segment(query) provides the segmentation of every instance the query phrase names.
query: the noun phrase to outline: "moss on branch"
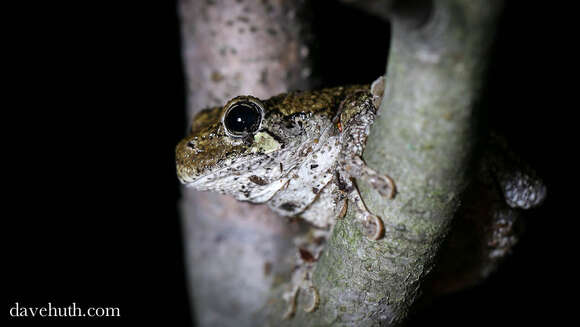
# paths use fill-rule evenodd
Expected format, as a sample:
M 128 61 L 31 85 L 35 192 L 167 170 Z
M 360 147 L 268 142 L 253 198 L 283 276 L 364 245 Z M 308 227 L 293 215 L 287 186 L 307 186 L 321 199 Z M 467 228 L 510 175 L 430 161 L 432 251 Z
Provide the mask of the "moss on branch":
M 429 21 L 418 28 L 394 17 L 390 56 L 387 68 L 387 84 L 379 116 L 372 128 L 364 156 L 368 165 L 378 171 L 387 173 L 397 182 L 398 194 L 394 200 L 386 200 L 364 183 L 358 183 L 369 210 L 383 217 L 387 228 L 386 236 L 380 241 L 369 241 L 360 233 L 350 210 L 346 218 L 338 223 L 314 274 L 314 284 L 318 286 L 321 299 L 320 307 L 317 312 L 310 314 L 299 313 L 290 325 L 353 325 L 360 326 L 383 325 L 396 325 L 402 323 L 420 293 L 421 283 L 431 269 L 439 248 L 458 205 L 460 196 L 469 179 L 470 162 L 477 137 L 477 104 L 486 63 L 486 54 L 494 34 L 494 27 L 501 8 L 501 2 L 458 0 L 454 1 L 434 1 Z

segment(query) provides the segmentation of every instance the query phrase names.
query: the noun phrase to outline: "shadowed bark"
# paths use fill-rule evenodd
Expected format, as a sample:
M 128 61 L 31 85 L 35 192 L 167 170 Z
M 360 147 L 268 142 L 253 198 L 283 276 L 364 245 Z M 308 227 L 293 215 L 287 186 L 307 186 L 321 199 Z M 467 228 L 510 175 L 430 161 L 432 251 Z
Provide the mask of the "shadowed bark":
M 244 204 L 223 196 L 186 191 L 183 206 L 190 278 L 196 320 L 202 325 L 319 325 L 395 325 L 403 322 L 420 293 L 422 283 L 430 271 L 470 176 L 469 169 L 476 140 L 477 120 L 476 108 L 485 64 L 485 56 L 490 44 L 501 5 L 500 1 L 417 1 L 418 7 L 394 7 L 388 10 L 393 26 L 390 55 L 386 74 L 387 84 L 379 115 L 371 130 L 364 157 L 368 165 L 380 172 L 388 173 L 397 183 L 398 193 L 394 200 L 386 200 L 362 182 L 359 187 L 369 209 L 383 218 L 388 232 L 380 241 L 368 241 L 354 222 L 350 208 L 346 217 L 338 222 L 314 273 L 314 284 L 318 287 L 321 301 L 318 310 L 308 314 L 298 310 L 294 319 L 279 321 L 287 305 L 281 298 L 296 249 L 292 246 L 292 238 L 307 227 L 280 219 L 263 207 Z M 189 103 L 190 113 L 211 105 L 222 105 L 229 97 L 246 93 L 267 97 L 286 90 L 308 87 L 310 67 L 307 26 L 301 15 L 305 6 L 301 1 L 287 2 L 202 2 L 182 0 L 181 5 L 186 66 L 190 93 Z M 298 302 L 304 304 L 307 299 L 299 297 Z

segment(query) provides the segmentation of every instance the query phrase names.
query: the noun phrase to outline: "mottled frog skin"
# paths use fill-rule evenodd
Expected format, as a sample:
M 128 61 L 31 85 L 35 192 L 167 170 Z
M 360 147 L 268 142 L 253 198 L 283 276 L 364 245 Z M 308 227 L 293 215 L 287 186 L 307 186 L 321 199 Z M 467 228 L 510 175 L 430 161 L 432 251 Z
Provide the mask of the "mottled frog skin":
M 214 191 L 230 195 L 239 200 L 266 204 L 277 213 L 284 216 L 299 216 L 319 227 L 329 227 L 343 211 L 347 199 L 356 203 L 363 223 L 375 226 L 370 233 L 372 238 L 379 238 L 382 231 L 382 221 L 367 211 L 352 181 L 353 177 L 365 179 L 386 196 L 392 196 L 395 187 L 389 177 L 377 174 L 365 165 L 361 158 L 369 128 L 375 119 L 377 101 L 382 94 L 382 78 L 373 83 L 373 95 L 368 85 L 329 88 L 315 91 L 299 91 L 278 95 L 266 100 L 260 100 L 251 96 L 240 96 L 231 100 L 223 107 L 217 107 L 204 110 L 194 118 L 190 134 L 179 143 L 176 150 L 177 171 L 180 182 L 199 190 Z

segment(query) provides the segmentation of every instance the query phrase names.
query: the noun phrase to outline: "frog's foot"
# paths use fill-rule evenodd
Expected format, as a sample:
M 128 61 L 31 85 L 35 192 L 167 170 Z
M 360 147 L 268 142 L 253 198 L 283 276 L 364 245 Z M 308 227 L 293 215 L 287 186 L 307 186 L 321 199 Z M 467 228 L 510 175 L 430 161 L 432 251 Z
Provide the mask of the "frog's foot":
M 371 84 L 370 91 L 373 97 L 373 103 L 377 110 L 379 109 L 382 101 L 382 98 L 384 94 L 386 84 L 386 80 L 384 76 L 380 76 Z
M 317 288 L 313 286 L 309 286 L 306 290 L 310 293 L 312 298 L 308 306 L 304 308 L 304 312 L 310 313 L 314 311 L 318 308 L 320 297 L 319 299 L 319 294 Z
M 372 240 L 377 240 L 383 237 L 384 233 L 384 226 L 383 222 L 381 218 L 371 213 L 366 207 L 356 187 L 353 187 L 349 194 L 349 200 L 354 203 L 355 203 L 357 210 L 356 216 L 359 221 L 361 221 L 365 231 L 367 237 Z
M 390 176 L 377 173 L 376 171 L 366 165 L 360 156 L 353 156 L 345 165 L 345 169 L 352 177 L 359 178 L 371 185 L 382 196 L 390 199 L 394 197 L 396 193 L 396 187 L 394 181 Z
M 387 199 L 392 199 L 396 193 L 396 187 L 391 177 L 387 175 L 380 175 L 370 168 L 365 166 L 368 170 L 364 176 L 363 174 L 363 180 L 365 180 L 376 190 L 384 197 L 389 198 Z
M 290 290 L 283 294 L 283 298 L 288 302 L 288 307 L 282 319 L 289 319 L 294 315 L 300 302 L 304 304 L 304 311 L 309 313 L 315 311 L 318 307 L 320 300 L 319 293 L 317 289 L 313 284 L 312 278 L 316 263 L 320 257 L 326 241 L 331 231 L 316 228 L 312 228 L 306 233 L 298 236 L 293 240 L 297 248 L 295 268 L 292 273 Z M 300 292 L 303 295 L 299 296 Z
M 297 304 L 298 300 L 298 296 L 301 290 L 307 294 L 311 294 L 311 299 L 307 306 L 303 310 L 308 313 L 314 312 L 318 308 L 320 300 L 319 293 L 316 287 L 312 285 L 311 281 L 302 280 L 300 286 L 294 286 L 292 290 L 284 295 L 284 297 L 288 303 L 288 307 L 282 318 L 284 320 L 292 318 L 296 312 Z
M 283 320 L 289 319 L 293 317 L 296 311 L 298 294 L 299 294 L 300 288 L 295 288 L 292 293 L 289 297 L 288 302 L 289 304 L 287 309 L 283 316 Z M 305 312 L 310 313 L 315 311 L 318 307 L 320 298 L 319 299 L 319 294 L 317 288 L 313 286 L 308 288 L 302 289 L 310 293 L 312 298 L 308 306 L 303 309 Z
M 282 318 L 284 320 L 291 318 L 295 314 L 296 310 L 296 306 L 297 298 L 299 290 L 299 287 L 295 286 L 290 292 L 286 293 L 285 293 L 283 297 L 287 300 L 288 304 L 288 307 Z

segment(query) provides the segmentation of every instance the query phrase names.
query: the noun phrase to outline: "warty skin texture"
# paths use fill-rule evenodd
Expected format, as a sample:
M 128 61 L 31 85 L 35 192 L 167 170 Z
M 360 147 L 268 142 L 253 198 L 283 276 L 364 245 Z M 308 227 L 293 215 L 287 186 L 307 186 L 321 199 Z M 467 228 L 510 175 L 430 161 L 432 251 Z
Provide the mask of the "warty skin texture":
M 356 155 L 362 154 L 367 127 L 372 123 L 376 109 L 372 103 L 368 85 L 330 88 L 316 91 L 301 91 L 278 95 L 266 100 L 260 100 L 247 96 L 235 97 L 223 107 L 214 107 L 200 112 L 193 120 L 191 133 L 178 144 L 176 151 L 177 171 L 180 181 L 195 189 L 214 191 L 230 195 L 239 200 L 260 203 L 268 202 L 269 206 L 281 215 L 291 216 L 303 213 L 305 219 L 321 227 L 328 226 L 335 217 L 315 218 L 309 219 L 307 209 L 318 198 L 323 207 L 312 206 L 313 211 L 335 215 L 336 207 L 342 199 L 335 186 L 328 186 L 335 177 L 339 158 L 345 158 L 344 152 L 356 151 Z M 243 137 L 233 137 L 228 134 L 222 122 L 228 106 L 253 98 L 262 104 L 264 110 L 263 119 L 258 130 Z M 350 124 L 361 123 L 357 114 L 364 111 L 367 118 L 362 122 L 363 132 L 355 128 L 357 136 L 341 134 L 342 129 L 351 130 Z M 344 142 L 353 143 L 348 146 Z

